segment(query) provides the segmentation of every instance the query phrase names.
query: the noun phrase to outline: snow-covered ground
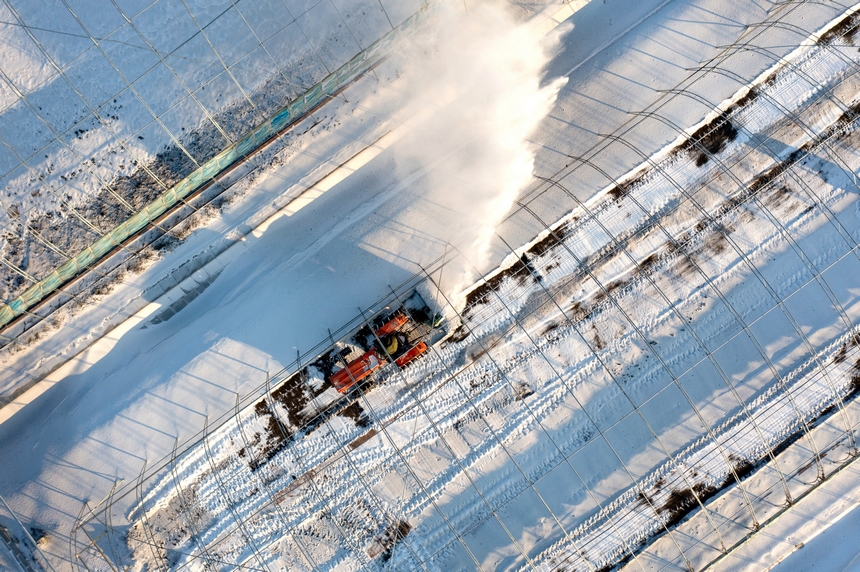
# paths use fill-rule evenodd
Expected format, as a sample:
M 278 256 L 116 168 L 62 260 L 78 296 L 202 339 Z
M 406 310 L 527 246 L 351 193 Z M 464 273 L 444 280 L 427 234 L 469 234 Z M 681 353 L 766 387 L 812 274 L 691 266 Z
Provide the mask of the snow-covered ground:
M 752 469 L 793 433 L 858 389 L 860 355 L 855 344 L 860 307 L 851 280 L 859 268 L 860 204 L 851 176 L 860 163 L 855 153 L 832 157 L 828 146 L 854 149 L 858 78 L 852 72 L 855 49 L 837 44 L 808 48 L 791 58 L 789 67 L 723 106 L 730 111 L 698 130 L 699 138 L 661 154 L 608 193 L 577 210 L 503 265 L 504 270 L 469 293 L 462 323 L 422 361 L 401 372 L 389 372 L 359 398 L 357 411 L 332 416 L 319 428 L 303 430 L 308 405 L 262 400 L 185 454 L 132 511 L 128 543 L 138 565 L 160 557 L 172 567 L 199 567 L 207 560 L 278 567 L 364 568 L 374 564 L 402 569 L 459 569 L 476 563 L 484 568 L 608 566 Z M 296 440 L 271 455 L 272 415 L 270 407 Z M 337 392 L 308 372 L 307 387 L 327 404 Z M 770 139 L 783 145 L 777 152 L 762 142 Z M 800 121 L 786 120 L 785 111 L 799 114 Z
M 0 59 L 0 202 L 0 250 L 7 261 L 0 275 L 0 295 L 7 301 L 104 234 L 271 114 L 403 21 L 423 5 L 422 0 L 398 0 L 256 2 L 245 5 L 229 1 L 186 2 L 178 1 L 92 3 L 18 0 L 2 6 L 2 55 Z
M 720 569 L 729 570 L 773 570 L 780 572 L 799 570 L 856 572 L 860 563 L 860 550 L 854 540 L 860 517 L 858 509 L 860 476 L 857 463 L 853 463 L 812 495 L 805 499 L 782 520 L 776 522 L 727 559 Z
M 852 73 L 855 49 L 839 42 L 802 49 L 782 71 L 722 106 L 728 111 L 697 130 L 698 138 L 667 150 L 586 207 L 578 209 L 502 265 L 504 269 L 468 293 L 462 321 L 430 355 L 403 371 L 383 374 L 348 413 L 340 412 L 309 431 L 303 424 L 338 394 L 309 369 L 305 382 L 319 404 L 261 400 L 186 453 L 133 508 L 127 541 L 137 566 L 160 558 L 171 567 L 201 567 L 205 561 L 278 567 L 435 569 L 599 567 L 611 565 L 768 458 L 792 434 L 860 388 L 860 352 L 855 348 L 860 307 L 852 283 L 859 264 L 860 203 L 851 179 L 860 159 L 853 151 L 833 157 L 828 146 L 854 150 L 858 78 Z M 273 452 L 274 416 L 295 439 Z
M 662 158 L 628 191 L 605 195 L 564 223 L 564 241 L 542 237 L 528 256 L 539 282 L 525 265 L 465 317 L 467 337 L 435 348 L 430 356 L 366 394 L 360 404 L 377 433 L 292 490 L 286 503 L 265 505 L 279 491 L 275 467 L 306 469 L 367 432 L 343 416 L 307 436 L 270 463 L 272 482 L 242 464 L 237 439 L 253 439 L 255 414 L 242 416 L 244 433 L 228 425 L 182 459 L 182 473 L 207 508 L 224 506 L 194 524 L 206 537 L 176 538 L 183 551 L 212 550 L 234 560 L 354 565 L 371 562 L 367 549 L 397 538 L 388 562 L 444 569 L 549 564 L 552 558 L 584 558 L 595 569 L 688 508 L 690 490 L 704 494 L 763 455 L 762 447 L 791 432 L 793 417 L 814 415 L 845 389 L 844 374 L 856 358 L 848 345 L 838 363 L 847 323 L 857 322 L 851 281 L 839 281 L 856 270 L 857 208 L 846 172 L 856 169 L 853 153 L 834 160 L 827 145 L 850 146 L 851 130 L 826 131 L 845 111 L 829 95 L 853 105 L 852 50 L 823 50 L 793 59 L 806 67 L 786 74 L 730 116 L 735 133 L 721 145 L 708 141 L 713 158 L 695 148 Z M 264 380 L 266 371 L 277 371 L 355 314 L 444 251 L 450 214 L 418 196 L 407 206 L 395 186 L 398 173 L 390 151 L 382 154 L 304 209 L 271 225 L 247 253 L 224 269 L 197 298 L 168 320 L 129 332 L 87 370 L 68 377 L 1 426 L 3 456 L 21 465 L 0 475 L 0 490 L 25 519 L 49 531 L 44 550 L 68 567 L 73 561 L 66 538 L 83 502 L 101 499 L 117 478 L 133 481 L 145 459 L 159 459 L 201 428 L 206 414 L 216 419 Z M 704 116 L 712 106 L 657 91 L 681 84 L 704 92 L 713 105 L 737 92 L 738 84 L 712 73 L 693 83 L 683 66 L 707 60 L 766 16 L 802 20 L 813 30 L 836 15 L 832 8 L 785 5 L 732 10 L 716 1 L 587 5 L 572 18 L 575 27 L 548 68 L 570 78 L 549 118 L 535 134 L 537 175 L 552 176 L 583 201 L 610 182 L 566 156 L 588 156 L 592 145 L 603 145 L 592 163 L 616 179 L 651 155 Z M 549 224 L 578 205 L 560 187 L 535 184 L 526 194 L 535 213 Z M 783 177 L 791 182 L 744 192 L 749 182 L 782 161 L 807 140 L 815 143 Z M 189 256 L 245 218 L 226 216 L 192 235 L 172 255 Z M 543 229 L 537 219 L 522 211 L 498 230 L 514 246 L 526 243 Z M 228 504 L 212 491 L 214 473 L 199 472 L 209 456 L 224 462 L 224 478 L 239 479 Z M 772 55 L 749 51 L 726 61 L 753 78 L 772 64 Z M 788 25 L 757 39 L 784 55 L 803 39 Z M 396 63 L 392 61 L 376 88 L 356 85 L 358 96 L 396 97 Z M 288 162 L 262 176 L 283 192 L 296 172 Z M 657 101 L 666 120 L 624 122 Z M 171 498 L 170 478 L 146 491 L 150 503 Z M 375 125 L 382 131 L 406 118 L 392 105 Z M 773 384 L 773 374 L 804 397 L 787 403 Z M 804 111 L 803 127 L 781 121 L 785 104 Z M 764 440 L 746 422 L 770 410 Z M 362 101 L 337 108 L 354 118 L 373 108 Z M 249 516 L 252 531 L 230 523 L 232 509 Z M 636 147 L 594 135 L 619 129 Z M 700 423 L 706 423 L 722 446 L 708 449 Z M 672 487 L 683 499 L 656 515 L 646 506 L 669 507 Z M 505 244 L 496 242 L 490 266 L 505 256 Z M 630 522 L 623 530 L 600 533 L 605 523 Z M 347 130 L 342 141 L 358 150 L 355 134 L 367 132 Z M 341 149 L 320 135 L 320 146 L 334 156 Z M 326 132 L 336 139 L 355 118 Z M 270 541 L 283 528 L 292 532 L 277 545 Z M 843 313 L 827 310 L 832 299 L 840 299 Z M 695 476 L 680 469 L 684 463 L 698 463 Z M 736 393 L 750 404 L 738 412 Z M 548 289 L 561 304 L 542 298 Z M 113 515 L 138 519 L 140 512 Z M 11 368 L 24 372 L 27 359 Z
M 375 82 L 361 81 L 351 88 L 352 101 L 335 99 L 234 172 L 220 178 L 213 188 L 188 200 L 188 204 L 127 245 L 126 250 L 102 263 L 81 280 L 66 287 L 64 293 L 36 312 L 50 317 L 49 321 L 28 317 L 3 333 L 13 339 L 0 341 L 0 359 L 9 375 L 0 380 L 0 403 L 7 402 L 94 339 L 100 337 L 122 319 L 198 268 L 198 261 L 240 237 L 272 213 L 306 191 L 309 186 L 403 121 L 414 109 L 401 110 L 408 94 L 395 95 L 388 85 L 398 68 L 371 74 Z M 27 238 L 27 248 L 12 247 L 16 255 L 6 257 L 8 276 L 22 287 L 30 285 L 16 268 L 37 279 L 64 259 L 61 250 L 72 256 L 94 239 L 90 231 L 66 233 L 66 222 L 51 223 L 51 232 L 65 233 L 74 244 L 65 244 L 62 249 L 51 248 L 45 232 Z M 552 17 L 568 17 L 574 4 L 539 3 L 516 7 L 516 16 L 521 19 L 532 17 L 535 25 L 553 24 Z M 138 274 L 173 250 L 203 224 L 208 230 L 223 234 L 220 240 L 207 236 L 148 273 Z M 282 105 L 294 92 L 284 93 L 266 88 L 266 96 L 272 104 Z M 150 196 L 137 181 L 133 192 L 135 205 Z M 156 146 L 160 157 L 154 170 L 161 170 L 169 153 L 164 146 Z M 81 313 L 81 306 L 88 306 L 93 300 L 102 302 L 100 311 Z M 405 3 L 397 8 L 398 23 L 410 14 Z M 328 0 L 313 6 L 307 13 L 316 13 L 329 4 Z M 106 223 L 115 224 L 128 214 L 116 213 L 119 218 L 107 216 Z M 223 148 L 217 141 L 211 142 L 209 155 Z M 19 226 L 18 231 L 33 234 L 33 226 Z M 56 340 L 48 346 L 41 341 L 46 335 Z M 13 372 L 9 367 L 13 363 L 27 364 Z M 225 212 L 240 197 L 242 204 Z M 386 73 L 384 84 L 380 91 L 379 78 Z M 105 296 L 118 288 L 119 292 L 105 300 Z M 61 312 L 52 308 L 65 302 Z M 289 169 L 278 168 L 289 160 Z M 65 328 L 66 332 L 56 335 L 57 328 Z M 171 229 L 165 237 L 159 229 Z M 341 60 L 354 53 L 343 52 Z M 77 296 L 70 303 L 68 293 Z M 16 256 L 27 262 L 18 264 Z M 18 240 L 7 233 L 9 241 Z
M 43 316 L 50 317 L 50 321 L 34 319 L 35 314 L 26 315 L 11 327 L 5 329 L 3 341 L 3 358 L 7 360 L 16 353 L 30 349 L 34 342 L 74 318 L 82 306 L 88 305 L 92 298 L 99 298 L 116 287 L 118 281 L 122 281 L 125 274 L 138 274 L 166 251 L 173 248 L 196 228 L 218 215 L 220 209 L 234 201 L 251 186 L 259 173 L 254 171 L 259 166 L 255 161 L 265 161 L 269 168 L 287 159 L 290 153 L 284 151 L 284 147 L 290 144 L 291 133 L 241 164 L 237 169 L 219 177 L 217 181 L 200 192 L 189 195 L 187 191 L 182 195 L 182 203 L 166 216 L 160 218 L 153 227 L 132 240 L 124 243 L 123 249 L 118 253 L 108 257 L 86 272 L 83 278 L 69 285 L 60 283 L 61 294 L 56 296 L 45 305 L 37 309 L 29 308 Z M 6 402 L 28 386 L 27 380 L 9 378 L 0 389 L 4 394 L 0 399 Z M 315 126 L 320 123 L 325 123 L 319 130 L 330 129 L 332 121 L 325 115 L 319 121 L 311 109 L 303 125 L 294 126 L 294 131 L 308 130 L 308 122 Z M 143 292 L 143 296 L 138 296 L 136 301 L 127 290 L 120 296 L 114 296 L 125 306 L 124 310 L 134 307 L 143 299 L 148 298 L 153 292 Z M 266 213 L 261 211 L 272 210 L 260 204 L 262 198 L 257 192 L 256 201 L 245 201 L 257 204 L 252 216 L 242 227 L 255 226 L 254 218 L 265 217 Z M 138 203 L 138 208 L 150 198 L 142 185 L 134 183 L 134 203 Z M 66 254 L 74 255 L 86 246 L 87 237 L 79 233 L 71 233 L 72 240 L 83 241 L 80 245 L 66 249 Z M 378 62 L 385 50 L 378 50 L 379 46 L 384 46 L 385 42 L 376 42 L 372 56 L 368 56 L 368 51 L 362 52 L 368 61 L 365 67 L 370 66 L 370 62 Z M 294 94 L 266 93 L 280 108 Z M 328 167 L 325 161 L 318 161 L 312 167 L 316 177 Z M 403 32 L 400 27 L 387 33 L 384 38 L 389 41 L 394 37 L 399 37 Z M 149 291 L 167 288 L 165 281 L 161 279 L 160 283 L 150 284 Z M 52 231 L 65 232 L 64 223 L 61 221 L 52 223 Z M 333 159 L 345 157 L 349 149 L 337 148 Z M 162 146 L 157 162 L 158 169 L 168 154 Z M 92 332 L 90 339 L 103 334 L 110 325 L 103 325 L 99 330 Z M 276 199 L 281 202 L 295 198 L 295 194 L 285 193 Z M 17 272 L 21 269 L 5 259 L 6 270 Z M 192 268 L 195 264 L 184 264 L 182 271 L 187 275 L 198 268 Z M 216 141 L 211 146 L 211 154 L 222 149 L 226 144 L 220 144 Z M 62 360 L 61 352 L 48 352 L 55 363 Z M 107 221 L 112 225 L 119 223 L 123 218 L 129 215 L 128 211 L 120 217 Z M 340 67 L 336 73 L 339 82 L 331 82 L 336 87 L 343 84 Z M 408 24 L 417 20 L 413 17 L 404 22 L 407 32 L 415 27 Z M 242 238 L 241 232 L 233 232 L 228 242 Z M 210 252 L 217 252 L 221 244 L 208 244 Z M 43 266 L 52 262 L 44 260 L 36 260 L 35 266 Z M 77 259 L 68 262 L 65 266 L 77 267 Z M 32 234 L 31 226 L 24 225 L 21 229 Z M 328 98 L 327 91 L 317 89 L 316 93 L 324 92 L 324 101 Z M 220 168 L 233 167 L 232 163 L 225 165 L 219 162 Z M 53 254 L 60 254 L 60 250 L 53 248 Z M 45 274 L 40 271 L 35 274 L 36 278 Z M 60 311 L 55 311 L 56 307 L 64 303 Z M 29 287 L 38 291 L 39 284 Z M 304 119 L 301 110 L 298 116 L 299 120 Z M 257 129 L 251 136 L 256 141 Z M 295 109 L 291 105 L 290 110 L 295 117 Z M 179 280 L 174 272 L 173 283 Z M 307 103 L 312 109 L 317 103 Z M 29 253 L 23 253 L 26 259 L 30 258 Z M 34 275 L 23 273 L 30 279 Z M 314 134 L 305 139 L 315 139 Z M 352 70 L 353 75 L 361 70 Z M 227 192 L 223 192 L 225 187 L 230 187 Z M 150 203 L 146 210 L 153 209 Z M 158 191 L 165 192 L 167 186 Z M 113 316 L 114 322 L 120 316 Z M 259 122 L 261 118 L 256 118 L 254 122 Z M 37 378 L 43 371 L 36 373 Z M 113 232 L 110 241 L 114 241 Z M 334 104 L 329 108 L 337 108 Z M 211 162 L 206 163 L 208 169 Z M 32 304 L 32 300 L 25 303 Z M 73 295 L 76 299 L 70 300 Z M 312 101 L 318 101 L 318 97 Z

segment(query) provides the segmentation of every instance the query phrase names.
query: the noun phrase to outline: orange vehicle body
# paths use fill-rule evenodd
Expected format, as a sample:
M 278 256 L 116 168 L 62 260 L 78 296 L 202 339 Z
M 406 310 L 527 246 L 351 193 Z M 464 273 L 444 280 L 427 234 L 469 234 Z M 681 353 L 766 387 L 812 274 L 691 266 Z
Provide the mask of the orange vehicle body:
M 423 342 L 420 342 L 414 346 L 395 360 L 395 362 L 399 367 L 403 367 L 417 357 L 424 353 L 427 349 L 427 345 Z
M 390 320 L 376 330 L 376 334 L 379 338 L 389 334 L 393 332 L 408 321 L 405 315 L 398 313 Z
M 370 350 L 351 362 L 344 368 L 332 374 L 330 380 L 334 388 L 341 393 L 345 392 L 356 383 L 365 378 L 385 364 L 385 360 L 381 359 L 375 350 Z M 420 342 L 393 361 L 400 367 L 403 367 L 428 350 L 426 342 Z
M 353 384 L 363 379 L 381 367 L 385 362 L 381 360 L 375 350 L 370 350 L 347 365 L 347 367 L 336 372 L 329 378 L 332 384 L 338 392 L 342 393 L 349 389 Z

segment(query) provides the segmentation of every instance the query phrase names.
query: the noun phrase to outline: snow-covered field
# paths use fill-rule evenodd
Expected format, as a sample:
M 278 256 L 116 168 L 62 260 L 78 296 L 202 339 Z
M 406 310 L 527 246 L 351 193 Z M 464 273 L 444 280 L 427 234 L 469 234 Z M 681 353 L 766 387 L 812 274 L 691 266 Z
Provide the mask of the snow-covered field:
M 15 298 L 34 279 L 39 279 L 93 242 L 293 98 L 297 96 L 418 10 L 424 3 L 419 0 L 379 0 L 302 2 L 263 1 L 241 5 L 230 1 L 184 2 L 177 0 L 147 2 L 72 3 L 21 0 L 2 6 L 2 51 L 0 83 L 0 204 L 0 251 L 8 262 L 0 277 L 0 294 L 5 301 Z
M 859 463 L 855 461 L 817 488 L 814 493 L 797 503 L 791 510 L 753 537 L 744 545 L 728 555 L 716 570 L 775 570 L 779 572 L 798 570 L 821 571 L 838 570 L 846 572 L 857 572 L 860 550 L 850 538 L 857 526 L 860 485 Z
M 600 569 L 614 564 L 773 456 L 773 451 L 825 411 L 834 411 L 860 388 L 857 273 L 860 206 L 852 174 L 860 165 L 856 149 L 856 52 L 849 40 L 801 48 L 784 67 L 730 101 L 689 139 L 655 156 L 603 195 L 577 209 L 503 263 L 502 268 L 466 294 L 466 308 L 458 318 L 449 306 L 450 333 L 428 356 L 403 371 L 386 370 L 350 407 L 305 430 L 303 424 L 337 395 L 318 374 L 306 373 L 305 400 L 260 400 L 178 459 L 129 513 L 128 563 L 198 569 L 206 564 L 333 569 L 547 568 Z M 271 452 L 278 428 L 294 436 Z
M 197 568 L 208 557 L 228 565 L 322 569 L 372 567 L 445 569 L 551 567 L 562 561 L 592 570 L 617 561 L 772 455 L 778 443 L 852 391 L 856 350 L 848 337 L 857 321 L 856 289 L 858 208 L 852 174 L 857 168 L 854 124 L 856 47 L 806 47 L 748 96 L 733 77 L 704 74 L 694 82 L 683 68 L 710 59 L 765 18 L 778 18 L 814 29 L 838 15 L 834 8 L 793 4 L 736 8 L 718 2 L 584 4 L 547 73 L 570 78 L 550 115 L 531 138 L 538 144 L 534 173 L 552 180 L 526 189 L 530 209 L 501 223 L 497 232 L 526 256 L 504 260 L 501 272 L 473 290 L 462 318 L 448 307 L 450 337 L 402 373 L 387 371 L 352 407 L 284 446 L 258 469 L 250 466 L 277 426 L 295 430 L 300 413 L 275 404 L 279 417 L 260 415 L 255 403 L 178 459 L 175 471 L 148 480 L 134 493 L 109 506 L 115 534 L 103 537 L 98 547 L 137 566 L 160 559 Z M 126 333 L 109 349 L 0 426 L 0 453 L 20 466 L 0 474 L 0 490 L 26 522 L 48 532 L 43 548 L 59 566 L 72 567 L 83 545 L 67 541 L 84 500 L 94 506 L 119 478 L 130 486 L 146 459 L 154 461 L 233 407 L 237 392 L 244 396 L 337 326 L 444 252 L 451 227 L 461 219 L 419 196 L 392 192 L 400 175 L 391 148 L 304 208 L 268 227 L 245 252 L 184 302 L 182 311 Z M 338 164 L 416 112 L 398 105 L 398 64 L 393 62 L 348 91 L 319 129 L 295 134 L 301 165 L 283 161 L 246 184 L 272 187 L 190 235 L 164 262 L 185 261 L 244 222 L 274 196 L 287 200 L 326 170 L 311 165 Z M 742 68 L 751 80 L 806 38 L 788 24 L 758 44 L 770 51 L 736 52 L 724 69 Z M 26 377 L 28 369 L 76 346 L 47 341 L 7 362 L 9 377 Z M 707 118 L 695 143 L 665 146 L 732 93 L 725 115 Z M 82 314 L 77 334 L 85 339 L 119 309 L 104 305 Z M 754 518 L 741 512 L 732 523 L 708 523 L 703 536 Z M 627 114 L 659 104 L 662 120 Z M 680 85 L 705 101 L 657 91 Z M 311 385 L 322 400 L 335 397 L 319 377 Z M 507 245 L 494 241 L 490 266 L 504 258 Z M 452 257 L 461 268 L 473 262 L 468 254 Z M 55 339 L 75 340 L 74 330 L 61 330 Z M 787 110 L 798 111 L 801 121 L 786 121 Z M 126 288 L 157 278 L 159 269 Z M 626 138 L 594 137 L 611 131 Z

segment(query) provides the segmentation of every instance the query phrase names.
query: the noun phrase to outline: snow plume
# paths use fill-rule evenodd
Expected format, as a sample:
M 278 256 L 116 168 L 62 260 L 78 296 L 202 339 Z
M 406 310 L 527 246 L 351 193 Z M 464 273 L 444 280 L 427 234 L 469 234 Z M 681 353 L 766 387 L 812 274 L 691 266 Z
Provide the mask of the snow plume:
M 544 37 L 528 23 L 516 24 L 500 2 L 469 3 L 467 11 L 460 7 L 440 6 L 428 31 L 406 48 L 408 64 L 403 77 L 410 95 L 416 103 L 433 111 L 410 134 L 397 151 L 398 167 L 406 174 L 421 169 L 428 173 L 414 189 L 422 199 L 440 207 L 451 215 L 446 230 L 450 232 L 446 239 L 464 254 L 445 268 L 444 290 L 455 295 L 476 280 L 475 268 L 485 272 L 490 259 L 490 247 L 495 228 L 509 212 L 520 191 L 531 182 L 535 152 L 528 139 L 549 112 L 566 78 L 556 79 L 542 86 L 543 70 L 559 43 L 560 31 Z

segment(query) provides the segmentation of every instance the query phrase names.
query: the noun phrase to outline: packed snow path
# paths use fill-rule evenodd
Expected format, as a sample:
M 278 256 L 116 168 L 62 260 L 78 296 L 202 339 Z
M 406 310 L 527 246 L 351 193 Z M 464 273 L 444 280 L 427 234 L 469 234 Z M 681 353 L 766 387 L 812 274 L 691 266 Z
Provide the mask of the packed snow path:
M 293 400 L 261 400 L 182 457 L 132 512 L 128 563 L 199 569 L 206 561 L 267 567 L 335 569 L 432 569 L 537 567 L 594 570 L 611 566 L 726 487 L 740 481 L 802 427 L 827 410 L 839 416 L 842 402 L 860 391 L 860 307 L 853 281 L 860 269 L 860 203 L 852 174 L 860 165 L 857 136 L 860 79 L 854 70 L 857 50 L 848 36 L 799 50 L 785 67 L 738 95 L 687 140 L 652 158 L 597 200 L 574 210 L 469 293 L 461 322 L 431 354 L 403 371 L 387 371 L 345 411 L 307 428 L 301 422 L 337 395 L 320 376 L 305 371 L 306 392 L 324 391 L 296 412 Z M 276 430 L 295 436 L 273 455 L 266 450 Z M 753 503 L 735 518 L 757 526 Z

